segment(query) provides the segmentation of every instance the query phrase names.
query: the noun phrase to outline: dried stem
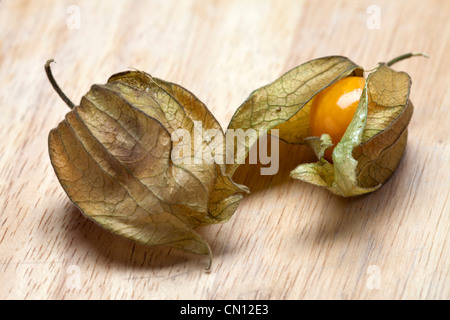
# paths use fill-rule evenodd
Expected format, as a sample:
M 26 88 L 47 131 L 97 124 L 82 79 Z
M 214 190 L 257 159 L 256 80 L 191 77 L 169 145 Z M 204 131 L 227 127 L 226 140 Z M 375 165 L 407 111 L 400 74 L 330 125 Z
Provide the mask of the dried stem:
M 408 53 L 403 55 L 402 55 L 393 59 L 386 63 L 387 66 L 391 66 L 396 63 L 405 59 L 416 56 L 420 56 L 428 58 L 430 57 L 427 54 L 423 53 Z
M 49 80 L 52 85 L 54 89 L 66 104 L 72 109 L 76 106 L 75 105 L 65 94 L 61 89 L 53 76 L 50 65 L 50 64 L 55 61 L 52 59 L 50 59 L 46 62 L 45 67 L 45 71 Z

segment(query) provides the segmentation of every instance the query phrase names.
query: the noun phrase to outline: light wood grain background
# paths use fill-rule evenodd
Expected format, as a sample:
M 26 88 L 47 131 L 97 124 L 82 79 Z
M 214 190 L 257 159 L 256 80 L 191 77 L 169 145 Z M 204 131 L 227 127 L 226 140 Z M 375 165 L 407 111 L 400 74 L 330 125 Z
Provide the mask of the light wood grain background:
M 416 299 L 450 299 L 449 219 L 450 27 L 450 1 L 445 0 L 251 1 L 83 1 L 35 1 L 1 0 L 0 8 L 0 299 Z M 280 171 L 274 176 L 260 176 L 258 165 L 241 167 L 235 175 L 236 180 L 249 186 L 252 193 L 245 198 L 229 223 L 198 229 L 212 247 L 214 258 L 211 272 L 204 272 L 208 258 L 185 254 L 167 247 L 146 248 L 110 234 L 82 216 L 70 202 L 58 182 L 50 165 L 47 147 L 47 133 L 62 120 L 68 109 L 53 91 L 45 76 L 43 66 L 47 59 L 54 58 L 53 71 L 61 86 L 73 101 L 78 102 L 93 83 L 104 83 L 111 74 L 133 67 L 182 85 L 196 94 L 211 110 L 225 128 L 234 112 L 252 90 L 272 81 L 291 68 L 311 59 L 329 55 L 345 55 L 369 70 L 378 63 L 410 51 L 427 52 L 432 59 L 416 58 L 398 63 L 394 69 L 407 71 L 413 79 L 411 98 L 415 105 L 406 153 L 394 177 L 376 193 L 353 199 L 343 199 L 305 183 L 289 180 L 289 171 L 300 163 L 315 159 L 306 147 L 280 145 Z M 380 25 L 374 29 L 372 23 L 378 9 Z

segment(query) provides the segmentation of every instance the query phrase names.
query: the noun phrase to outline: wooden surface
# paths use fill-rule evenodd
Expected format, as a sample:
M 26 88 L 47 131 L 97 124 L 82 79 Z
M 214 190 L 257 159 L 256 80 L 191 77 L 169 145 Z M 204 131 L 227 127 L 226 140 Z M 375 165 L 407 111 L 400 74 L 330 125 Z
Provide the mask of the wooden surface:
M 372 299 L 450 299 L 449 217 L 450 25 L 450 0 L 349 1 L 202 1 L 34 1 L 2 0 L 0 4 L 0 213 L 0 299 L 11 299 Z M 208 259 L 165 247 L 146 248 L 110 234 L 82 216 L 70 202 L 58 182 L 48 159 L 47 133 L 62 120 L 68 109 L 52 89 L 45 76 L 43 66 L 47 59 L 54 58 L 53 71 L 61 86 L 73 101 L 78 102 L 93 83 L 104 83 L 111 74 L 133 67 L 182 85 L 196 94 L 212 111 L 223 127 L 227 126 L 233 113 L 251 91 L 274 80 L 287 70 L 311 59 L 329 55 L 344 55 L 370 70 L 377 63 L 410 51 L 427 52 L 432 59 L 415 58 L 396 64 L 395 69 L 408 72 L 413 80 L 411 98 L 415 105 L 406 153 L 393 178 L 375 193 L 355 199 L 343 199 L 305 183 L 289 180 L 289 171 L 301 162 L 314 161 L 313 153 L 304 147 L 280 145 L 280 170 L 275 176 L 260 176 L 258 165 L 240 167 L 235 176 L 236 180 L 247 185 L 251 191 L 228 223 L 198 229 L 212 247 L 214 257 L 211 272 L 204 272 Z

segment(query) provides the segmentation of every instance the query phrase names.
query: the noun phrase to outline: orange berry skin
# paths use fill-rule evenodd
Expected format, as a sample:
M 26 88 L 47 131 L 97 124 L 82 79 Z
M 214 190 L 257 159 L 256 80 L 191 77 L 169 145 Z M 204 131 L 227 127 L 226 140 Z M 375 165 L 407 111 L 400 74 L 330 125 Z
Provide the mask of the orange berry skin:
M 319 92 L 313 99 L 310 112 L 310 129 L 311 135 L 319 137 L 325 133 L 329 134 L 334 145 L 325 151 L 324 158 L 332 163 L 332 153 L 335 147 L 340 141 L 353 117 L 359 102 L 363 90 L 365 85 L 365 78 L 350 76 L 342 79 L 330 86 Z

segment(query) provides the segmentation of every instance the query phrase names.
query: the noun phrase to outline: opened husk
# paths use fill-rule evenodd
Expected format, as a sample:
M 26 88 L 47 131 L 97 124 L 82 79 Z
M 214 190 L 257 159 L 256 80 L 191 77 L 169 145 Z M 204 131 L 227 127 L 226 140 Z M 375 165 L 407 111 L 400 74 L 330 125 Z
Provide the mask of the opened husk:
M 315 163 L 301 164 L 291 172 L 291 177 L 326 188 L 333 193 L 345 197 L 365 194 L 376 190 L 391 177 L 397 167 L 405 149 L 407 137 L 407 128 L 414 108 L 409 100 L 411 80 L 407 73 L 394 71 L 388 64 L 381 63 L 368 77 L 355 114 L 345 134 L 333 151 L 333 163 L 328 162 L 323 156 L 326 149 L 332 146 L 331 138 L 325 133 L 320 137 L 311 137 L 309 129 L 309 114 L 312 100 L 318 92 L 347 76 L 363 76 L 363 69 L 343 56 L 331 56 L 310 61 L 291 70 L 272 83 L 253 92 L 235 113 L 227 129 L 241 128 L 245 130 L 251 128 L 269 132 L 273 129 L 278 129 L 279 138 L 289 143 L 307 144 L 314 150 L 319 160 Z M 240 163 L 235 163 L 227 166 L 228 173 L 232 175 Z M 253 139 L 245 144 L 247 152 L 258 139 Z M 419 54 L 409 54 L 403 58 Z

